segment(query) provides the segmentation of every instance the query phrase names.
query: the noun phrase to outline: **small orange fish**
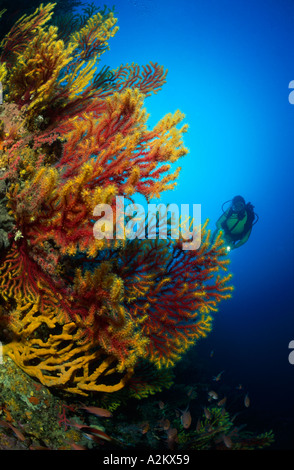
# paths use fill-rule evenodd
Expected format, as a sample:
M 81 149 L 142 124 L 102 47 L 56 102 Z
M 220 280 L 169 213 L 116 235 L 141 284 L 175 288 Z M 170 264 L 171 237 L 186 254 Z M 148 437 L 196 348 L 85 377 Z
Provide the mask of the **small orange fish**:
M 228 397 L 224 397 L 224 398 L 219 401 L 218 401 L 217 405 L 220 406 L 220 407 L 225 405 L 227 398 Z
M 68 442 L 73 450 L 87 450 L 87 448 L 85 446 L 77 444 L 74 442 Z
M 104 441 L 98 437 L 98 436 L 86 433 L 84 433 L 84 436 L 88 439 L 97 443 L 101 445 L 104 445 Z
M 212 390 L 208 392 L 209 397 L 215 400 L 219 399 L 218 398 L 218 396 L 216 392 Z
M 247 409 L 250 405 L 250 399 L 248 395 L 249 394 L 246 394 L 244 400 L 244 404 Z
M 166 432 L 170 427 L 170 421 L 167 419 L 166 418 L 163 422 L 163 428 Z
M 26 439 L 24 435 L 15 427 L 10 423 L 5 421 L 0 420 L 0 426 L 7 427 L 11 428 L 14 433 L 16 436 L 20 441 L 24 441 Z
M 206 418 L 209 419 L 211 418 L 211 414 L 209 410 L 208 410 L 205 406 L 203 410 Z
M 197 397 L 197 393 L 194 387 L 190 387 L 188 391 L 187 390 L 187 395 L 191 400 L 196 398 Z
M 74 427 L 78 429 L 80 429 L 86 425 L 78 423 L 77 423 L 73 421 L 70 421 L 66 424 L 68 424 L 68 426 Z
M 5 417 L 5 421 L 6 421 L 10 422 L 14 420 L 13 419 L 9 410 L 5 407 L 4 409 Z
M 43 446 L 37 446 L 31 445 L 30 447 L 29 445 L 29 450 L 51 450 L 50 448 Z
M 102 417 L 111 417 L 113 416 L 111 412 L 110 411 L 106 409 L 93 406 L 81 406 L 80 409 L 83 409 L 88 412 L 97 416 Z
M 159 429 L 167 431 L 170 427 L 170 421 L 166 418 L 165 420 L 164 418 L 157 422 L 157 423 L 159 427 Z
M 177 429 L 175 428 L 169 428 L 167 431 L 167 444 L 169 449 L 172 450 L 174 449 L 174 446 L 177 441 L 178 443 Z
M 99 429 L 89 426 L 84 426 L 80 428 L 80 431 L 86 434 L 87 435 L 91 434 L 96 435 L 100 438 L 105 440 L 110 441 L 113 439 L 105 433 Z
M 199 432 L 201 428 L 201 422 L 200 417 L 197 422 L 196 429 L 197 432 Z
M 161 410 L 164 409 L 165 405 L 163 401 L 159 401 L 158 404 L 158 405 Z
M 225 445 L 227 448 L 231 448 L 232 446 L 232 442 L 230 438 L 230 437 L 224 435 L 223 437 L 223 441 Z
M 214 382 L 215 381 L 219 381 L 220 380 L 222 375 L 224 372 L 224 370 L 220 372 L 217 376 L 213 377 Z
M 143 424 L 142 422 L 140 426 L 139 426 L 141 430 L 141 432 L 143 435 L 147 433 L 150 427 L 150 426 L 148 422 L 143 422 Z
M 167 433 L 168 437 L 173 437 L 173 438 L 177 436 L 177 429 L 175 428 L 170 428 Z
M 184 428 L 187 429 L 190 427 L 191 423 L 192 420 L 190 411 L 189 410 L 189 404 L 185 411 L 182 411 L 180 410 L 182 414 L 181 417 L 181 422 Z

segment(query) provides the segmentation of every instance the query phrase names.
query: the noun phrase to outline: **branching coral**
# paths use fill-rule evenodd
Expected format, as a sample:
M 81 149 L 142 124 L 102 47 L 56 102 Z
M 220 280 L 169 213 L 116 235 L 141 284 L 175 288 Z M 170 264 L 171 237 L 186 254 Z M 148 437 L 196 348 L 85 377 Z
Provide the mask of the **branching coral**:
M 5 346 L 4 350 L 24 371 L 40 380 L 40 382 L 49 387 L 66 388 L 68 392 L 83 394 L 93 390 L 104 392 L 111 392 L 123 387 L 132 371 L 130 367 L 127 374 L 121 374 L 117 372 L 117 361 L 114 356 L 106 355 L 103 349 L 96 343 L 81 341 L 79 326 L 74 323 L 66 323 L 58 317 L 58 306 L 41 315 L 39 303 L 34 301 L 22 307 L 21 301 L 17 302 L 15 311 L 10 312 L 11 330 L 14 334 L 14 340 Z M 111 374 L 111 381 L 107 380 Z
M 84 15 L 75 14 L 77 9 L 83 7 L 84 1 L 82 0 L 56 0 L 56 4 L 54 10 L 54 16 L 51 21 L 55 25 L 59 25 L 61 34 L 67 35 L 72 33 L 72 27 L 68 29 L 66 27 L 70 21 L 73 22 L 75 27 L 76 22 L 78 26 L 84 18 L 90 16 L 90 13 L 96 13 L 97 9 L 90 5 L 84 9 L 86 10 Z M 15 23 L 17 16 L 21 17 L 25 14 L 28 15 L 32 14 L 40 4 L 40 0 L 18 0 L 11 2 L 11 0 L 1 0 L 1 7 L 5 13 L 5 15 L 1 24 L 0 40 L 2 40 Z
M 209 242 L 209 231 L 205 236 L 205 227 L 202 231 L 203 242 L 199 250 L 183 251 L 180 240 L 161 240 L 131 241 L 127 249 L 123 251 L 120 259 L 121 265 L 118 272 L 124 281 L 125 291 L 125 300 L 132 317 L 140 323 L 143 334 L 150 338 L 148 349 L 150 360 L 158 366 L 172 366 L 195 341 L 201 337 L 205 337 L 212 327 L 212 313 L 217 310 L 217 305 L 221 300 L 229 298 L 232 288 L 228 283 L 230 275 L 223 277 L 219 275 L 215 276 L 221 267 L 226 270 L 227 258 L 221 260 L 221 256 L 225 256 L 225 250 L 219 237 L 212 247 Z
M 183 251 L 179 240 L 118 240 L 96 239 L 93 234 L 94 221 L 93 210 L 99 204 L 109 204 L 115 212 L 116 195 L 130 199 L 135 194 L 141 194 L 148 200 L 174 187 L 180 168 L 170 174 L 170 165 L 188 153 L 183 143 L 183 135 L 188 127 L 182 124 L 184 116 L 179 111 L 167 115 L 151 130 L 147 129 L 147 115 L 143 106 L 145 97 L 158 91 L 165 82 L 166 73 L 160 65 L 151 63 L 142 68 L 134 64 L 120 67 L 116 70 L 98 69 L 99 57 L 108 47 L 108 41 L 118 31 L 113 13 L 96 14 L 84 22 L 79 32 L 72 32 L 67 41 L 61 40 L 57 27 L 49 24 L 55 5 L 40 6 L 32 15 L 22 17 L 2 41 L 0 77 L 3 82 L 5 100 L 0 118 L 1 215 L 4 226 L 3 247 L 0 262 L 0 285 L 1 325 L 5 326 L 6 338 L 4 351 L 23 369 L 46 385 L 58 387 L 71 392 L 84 394 L 93 391 L 114 391 L 122 388 L 131 375 L 139 359 L 144 358 L 159 367 L 173 365 L 192 344 L 211 330 L 212 316 L 220 301 L 230 296 L 229 275 L 220 275 L 227 267 L 227 260 L 220 236 L 211 247 L 206 229 L 202 229 L 203 244 L 198 251 Z

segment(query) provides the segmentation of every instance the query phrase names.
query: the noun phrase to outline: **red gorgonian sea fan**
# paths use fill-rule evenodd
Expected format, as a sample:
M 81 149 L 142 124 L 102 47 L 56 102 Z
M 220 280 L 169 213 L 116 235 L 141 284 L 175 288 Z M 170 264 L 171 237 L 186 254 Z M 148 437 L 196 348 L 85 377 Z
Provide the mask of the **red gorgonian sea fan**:
M 98 240 L 93 236 L 94 210 L 98 204 L 110 204 L 115 214 L 115 202 L 117 195 L 129 199 L 136 194 L 143 195 L 147 201 L 174 187 L 180 168 L 170 173 L 170 165 L 188 153 L 182 138 L 188 127 L 181 124 L 184 117 L 180 111 L 166 115 L 151 131 L 147 127 L 147 114 L 143 107 L 146 96 L 158 91 L 166 80 L 166 73 L 159 64 L 121 66 L 116 70 L 98 70 L 99 57 L 108 47 L 108 40 L 117 32 L 116 21 L 112 12 L 97 13 L 87 21 L 79 31 L 72 33 L 66 42 L 60 38 L 58 28 L 49 24 L 53 11 L 53 4 L 48 3 L 31 15 L 22 17 L 2 41 L 0 74 L 5 100 L 0 112 L 0 214 L 2 219 L 0 269 L 0 313 L 4 350 L 20 367 L 46 385 L 58 387 L 74 393 L 86 394 L 92 391 L 115 391 L 124 386 L 139 358 L 145 358 L 160 367 L 173 365 L 197 338 L 205 335 L 211 328 L 212 314 L 220 301 L 230 296 L 229 276 L 220 276 L 219 271 L 226 270 L 228 261 L 220 236 L 211 247 L 208 233 L 203 229 L 204 242 L 199 250 L 191 252 L 181 250 L 180 240 Z

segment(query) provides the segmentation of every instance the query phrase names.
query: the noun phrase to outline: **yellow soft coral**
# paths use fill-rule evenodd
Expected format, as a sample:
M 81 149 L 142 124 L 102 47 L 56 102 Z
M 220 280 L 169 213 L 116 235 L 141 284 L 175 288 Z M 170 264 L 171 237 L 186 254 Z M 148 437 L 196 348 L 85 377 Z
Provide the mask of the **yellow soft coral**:
M 114 391 L 123 388 L 141 357 L 161 368 L 172 366 L 197 339 L 206 335 L 211 328 L 213 315 L 220 301 L 230 296 L 229 276 L 221 276 L 219 271 L 227 268 L 226 254 L 220 238 L 211 246 L 203 228 L 203 243 L 199 250 L 184 252 L 178 240 L 127 240 L 96 239 L 94 235 L 96 208 L 99 204 L 108 204 L 116 217 L 116 196 L 128 199 L 138 193 L 148 200 L 175 186 L 180 167 L 170 174 L 170 167 L 189 152 L 182 141 L 188 125 L 182 124 L 184 116 L 180 111 L 167 115 L 151 130 L 147 125 L 147 115 L 144 105 L 145 97 L 160 89 L 167 78 L 162 66 L 153 63 L 142 68 L 135 64 L 120 67 L 116 70 L 103 69 L 97 74 L 99 59 L 117 30 L 116 21 L 112 13 L 95 15 L 80 31 L 60 41 L 57 27 L 48 25 L 54 5 L 50 3 L 36 10 L 34 14 L 22 17 L 2 41 L 0 77 L 4 81 L 5 102 L 1 111 L 0 160 L 3 196 L 0 200 L 1 210 L 9 221 L 0 266 L 0 285 L 1 321 L 8 330 L 4 351 L 26 372 L 46 385 L 81 394 L 97 391 Z
M 99 13 L 90 18 L 85 26 L 79 31 L 74 33 L 70 38 L 70 42 L 71 42 L 79 47 L 79 59 L 84 60 L 88 60 L 95 54 L 95 61 L 105 50 L 109 49 L 108 44 L 108 40 L 115 35 L 119 28 L 115 25 L 117 20 L 111 11 L 106 19 Z
M 82 395 L 87 395 L 89 391 L 113 392 L 122 388 L 133 372 L 133 368 L 129 368 L 122 373 L 117 372 L 117 360 L 114 356 L 106 355 L 101 347 L 93 341 L 81 342 L 79 330 L 75 322 L 64 323 L 61 312 L 57 315 L 58 309 L 47 310 L 46 314 L 41 315 L 38 310 L 38 298 L 24 305 L 19 298 L 14 312 L 11 312 L 11 329 L 15 335 L 13 341 L 3 347 L 3 354 L 8 356 L 23 370 L 31 376 L 37 378 L 44 386 L 61 388 L 66 391 Z

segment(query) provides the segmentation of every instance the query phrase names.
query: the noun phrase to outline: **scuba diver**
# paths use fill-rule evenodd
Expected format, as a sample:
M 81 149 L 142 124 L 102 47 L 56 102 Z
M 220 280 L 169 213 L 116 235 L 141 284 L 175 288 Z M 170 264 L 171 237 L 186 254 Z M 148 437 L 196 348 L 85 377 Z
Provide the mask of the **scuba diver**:
M 213 234 L 212 239 L 212 244 L 217 234 L 221 229 L 223 232 L 223 237 L 228 251 L 238 248 L 248 241 L 253 227 L 258 221 L 258 216 L 254 211 L 254 207 L 250 202 L 246 204 L 244 198 L 241 196 L 235 196 L 232 200 L 226 201 L 222 206 L 223 213 L 216 223 L 216 229 Z M 231 203 L 230 207 L 224 211 L 224 205 L 229 202 Z

